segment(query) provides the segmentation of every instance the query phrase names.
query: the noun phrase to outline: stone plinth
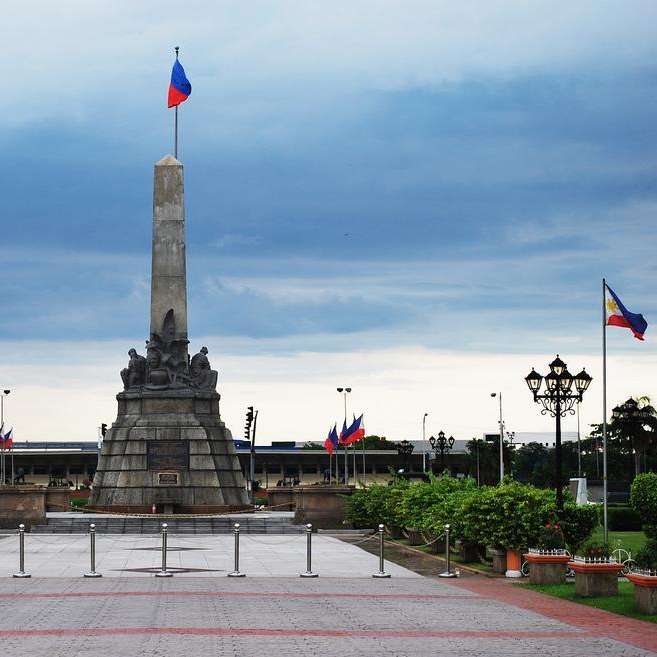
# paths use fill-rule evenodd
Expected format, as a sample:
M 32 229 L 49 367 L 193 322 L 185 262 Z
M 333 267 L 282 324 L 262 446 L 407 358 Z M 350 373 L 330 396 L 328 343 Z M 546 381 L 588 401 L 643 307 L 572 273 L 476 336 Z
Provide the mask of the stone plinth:
M 0 487 L 0 528 L 7 529 L 17 528 L 19 524 L 24 523 L 28 529 L 34 524 L 45 522 L 46 514 L 46 489 L 35 486 L 12 486 L 10 487 Z
M 638 573 L 628 573 L 627 579 L 634 584 L 634 598 L 636 610 L 647 615 L 653 615 L 657 614 L 657 575 L 649 575 Z
M 583 597 L 606 597 L 613 596 L 618 594 L 618 575 L 623 565 L 615 563 L 584 563 L 576 561 L 571 561 L 569 565 L 575 573 L 575 589 L 576 595 Z
M 70 510 L 70 500 L 72 491 L 68 488 L 47 488 L 45 494 L 45 499 L 46 511 L 66 511 Z
M 355 486 L 296 486 L 294 490 L 296 508 L 295 515 L 295 523 L 312 523 L 315 528 L 339 528 L 344 526 L 344 522 L 346 501 L 345 496 L 349 496 L 355 491 Z
M 230 432 L 219 417 L 219 394 L 213 391 L 171 390 L 124 392 L 117 394 L 118 416 L 104 440 L 94 481 L 90 504 L 91 508 L 127 512 L 150 512 L 154 504 L 159 511 L 179 513 L 206 513 L 249 508 L 243 477 Z
M 276 487 L 267 489 L 267 500 L 269 507 L 276 511 L 294 511 L 296 502 L 295 499 L 295 493 L 296 487 L 288 486 L 278 486 Z

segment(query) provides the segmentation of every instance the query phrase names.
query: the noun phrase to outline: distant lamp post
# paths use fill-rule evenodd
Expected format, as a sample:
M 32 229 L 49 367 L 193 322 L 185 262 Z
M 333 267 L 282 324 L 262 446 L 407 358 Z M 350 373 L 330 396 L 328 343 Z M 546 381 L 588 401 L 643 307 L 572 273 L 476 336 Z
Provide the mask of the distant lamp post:
M 398 443 L 397 447 L 397 451 L 399 456 L 403 457 L 404 466 L 404 470 L 406 473 L 410 472 L 409 461 L 410 456 L 414 450 L 414 445 L 407 440 L 403 440 Z
M 436 454 L 440 454 L 440 472 L 443 473 L 445 466 L 445 454 L 449 452 L 453 447 L 455 441 L 452 435 L 446 439 L 445 433 L 441 430 L 438 435 L 438 438 L 431 436 L 429 440 L 431 447 Z
M 422 423 L 422 439 L 423 443 L 422 444 L 422 463 L 423 473 L 426 473 L 426 419 L 429 414 L 425 412 L 423 416 Z
M 339 394 L 343 395 L 344 399 L 344 427 L 347 423 L 347 395 L 352 392 L 352 387 L 337 387 L 336 389 Z M 349 480 L 348 457 L 348 446 L 344 444 L 344 484 L 348 486 Z M 338 480 L 337 471 L 338 453 L 336 449 L 336 481 Z M 356 475 L 354 466 L 354 478 Z M 354 465 L 355 467 L 355 460 Z
M 584 393 L 588 388 L 593 378 L 583 370 L 574 377 L 569 373 L 566 364 L 557 355 L 556 359 L 549 364 L 550 372 L 544 377 L 533 369 L 525 378 L 526 382 L 535 402 L 542 405 L 541 415 L 548 414 L 555 418 L 555 467 L 554 480 L 557 508 L 559 512 L 563 511 L 562 468 L 561 418 L 569 414 L 574 415 L 576 411 L 574 410 L 575 404 L 582 401 Z M 542 382 L 545 382 L 545 390 L 541 393 Z M 575 391 L 571 391 L 574 383 Z

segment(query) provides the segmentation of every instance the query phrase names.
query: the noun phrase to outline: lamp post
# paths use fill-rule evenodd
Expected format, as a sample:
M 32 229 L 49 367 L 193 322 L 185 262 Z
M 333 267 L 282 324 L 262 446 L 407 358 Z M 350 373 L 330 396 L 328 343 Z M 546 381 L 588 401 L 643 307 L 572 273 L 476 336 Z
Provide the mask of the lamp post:
M 4 389 L 0 398 L 0 430 L 4 431 L 4 398 L 11 393 L 11 389 Z M 4 444 L 2 448 L 1 459 L 1 468 L 2 486 L 4 487 L 6 483 L 5 463 L 5 459 Z M 12 483 L 13 485 L 13 478 Z
M 556 359 L 549 364 L 550 372 L 544 377 L 533 369 L 525 378 L 527 384 L 535 402 L 542 404 L 541 415 L 548 414 L 555 418 L 555 485 L 557 512 L 563 512 L 562 467 L 561 419 L 568 414 L 575 414 L 574 405 L 582 401 L 584 392 L 588 389 L 592 379 L 584 369 L 574 377 L 569 372 L 566 364 L 557 355 Z M 545 392 L 540 392 L 543 381 L 545 381 Z M 571 390 L 573 383 L 575 384 L 575 393 Z
M 338 393 L 343 394 L 344 398 L 344 424 L 346 427 L 347 413 L 347 395 L 352 392 L 352 387 L 337 387 L 336 389 Z M 344 444 L 344 484 L 348 485 L 349 481 L 348 462 L 348 446 Z M 336 467 L 337 465 L 337 453 L 336 451 Z M 336 468 L 336 474 L 337 472 L 337 466 Z
M 445 454 L 451 450 L 455 441 L 452 435 L 446 439 L 445 433 L 441 430 L 438 435 L 438 439 L 432 436 L 429 439 L 430 444 L 435 453 L 440 455 L 440 462 L 441 474 L 444 470 L 445 464 Z
M 494 392 L 489 395 L 493 398 L 499 395 L 499 463 L 500 483 L 502 483 L 504 476 L 503 442 L 504 436 L 504 427 L 502 407 L 502 393 L 496 393 Z
M 423 442 L 422 447 L 422 463 L 423 473 L 426 473 L 426 419 L 429 414 L 425 412 L 423 416 L 422 423 L 422 440 Z
M 414 445 L 407 440 L 403 440 L 398 443 L 397 447 L 397 451 L 399 456 L 403 456 L 404 470 L 407 474 L 410 470 L 408 463 L 410 455 L 414 452 Z

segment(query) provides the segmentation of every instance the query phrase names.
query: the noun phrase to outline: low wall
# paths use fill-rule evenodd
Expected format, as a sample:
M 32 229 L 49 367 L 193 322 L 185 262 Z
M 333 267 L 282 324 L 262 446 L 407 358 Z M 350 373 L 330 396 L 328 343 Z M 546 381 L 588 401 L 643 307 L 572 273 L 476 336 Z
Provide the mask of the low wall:
M 344 528 L 346 496 L 350 496 L 355 490 L 355 486 L 311 486 L 305 487 L 299 486 L 294 488 L 294 493 L 296 509 L 294 519 L 296 523 L 312 523 L 315 528 L 326 529 Z
M 9 486 L 0 488 L 0 529 L 16 529 L 22 522 L 29 531 L 33 524 L 43 523 L 46 519 L 46 488 L 31 486 Z

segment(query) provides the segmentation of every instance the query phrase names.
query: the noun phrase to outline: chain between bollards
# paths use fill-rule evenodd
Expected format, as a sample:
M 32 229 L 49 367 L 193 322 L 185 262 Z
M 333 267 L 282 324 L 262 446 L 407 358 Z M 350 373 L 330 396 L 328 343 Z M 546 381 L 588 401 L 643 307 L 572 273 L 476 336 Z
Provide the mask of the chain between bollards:
M 389 573 L 385 572 L 384 565 L 385 567 L 384 552 L 384 529 L 385 529 L 383 524 L 379 524 L 378 528 L 379 536 L 379 571 L 371 576 L 377 578 L 390 578 L 391 576 Z
M 86 578 L 97 578 L 102 577 L 102 574 L 96 572 L 96 531 L 95 524 L 91 523 L 89 527 L 90 543 L 90 571 L 82 575 Z
M 308 523 L 306 526 L 307 544 L 306 558 L 307 564 L 306 572 L 300 573 L 300 577 L 307 578 L 314 578 L 318 577 L 318 573 L 314 573 L 312 570 L 312 524 Z
M 239 541 L 240 527 L 239 523 L 235 523 L 233 527 L 234 537 L 234 571 L 227 574 L 228 577 L 245 577 L 245 573 L 240 572 L 239 567 L 239 552 L 240 546 Z
M 161 528 L 161 570 L 155 573 L 155 577 L 172 577 L 173 573 L 167 570 L 167 535 L 168 527 L 167 523 L 162 523 Z
M 445 552 L 446 570 L 442 573 L 439 574 L 439 577 L 444 578 L 456 578 L 457 574 L 452 572 L 451 569 L 450 544 L 450 525 L 446 524 L 444 527 L 445 531 Z
M 25 528 L 24 524 L 20 524 L 18 529 L 19 533 L 19 572 L 13 574 L 13 578 L 30 578 L 31 576 L 29 573 L 25 572 L 25 547 L 24 538 Z

